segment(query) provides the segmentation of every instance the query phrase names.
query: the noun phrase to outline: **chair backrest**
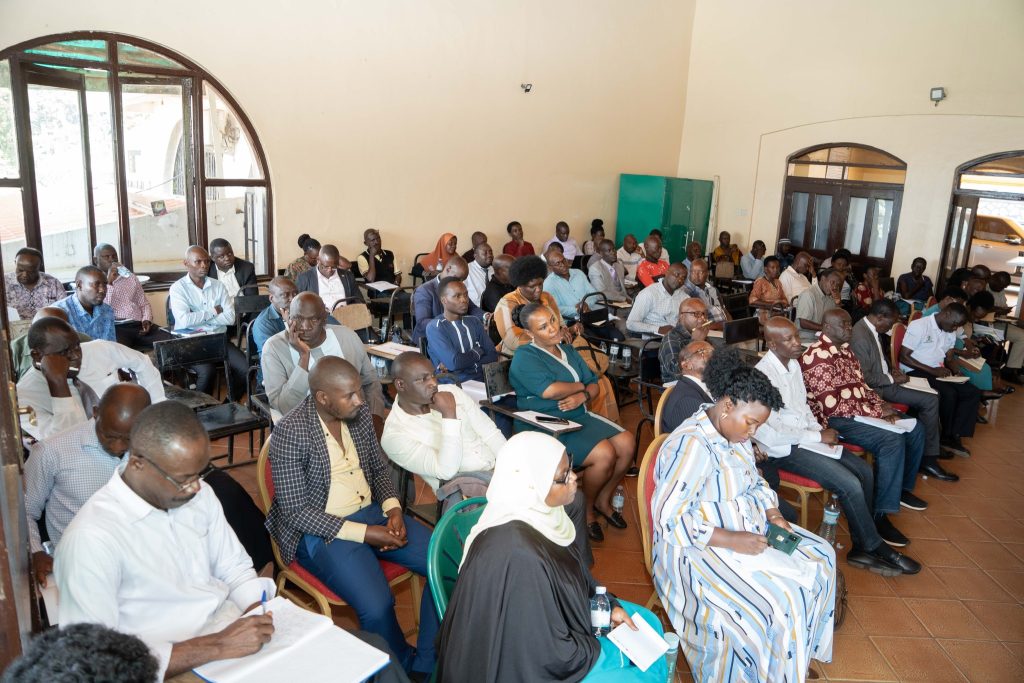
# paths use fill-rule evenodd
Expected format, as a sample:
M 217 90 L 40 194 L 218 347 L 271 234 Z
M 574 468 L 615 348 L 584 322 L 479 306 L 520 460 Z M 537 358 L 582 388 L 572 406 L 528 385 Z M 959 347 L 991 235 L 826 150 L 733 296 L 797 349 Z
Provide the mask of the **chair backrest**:
M 653 520 L 650 507 L 650 501 L 654 494 L 655 482 L 654 476 L 655 470 L 654 465 L 661 447 L 667 438 L 669 434 L 662 434 L 655 437 L 646 450 L 640 465 L 638 483 L 637 500 L 645 565 L 650 574 L 652 567 L 652 548 Z
M 661 370 L 659 353 L 661 344 L 661 340 L 657 338 L 652 338 L 644 342 L 638 355 L 639 365 L 639 377 L 642 382 L 661 384 Z
M 492 400 L 494 397 L 513 392 L 514 390 L 510 383 L 509 376 L 511 361 L 502 359 L 491 363 L 484 364 L 482 368 L 484 376 L 484 382 L 487 394 L 488 400 Z
M 715 264 L 714 275 L 715 279 L 733 279 L 736 273 L 736 269 L 734 263 L 728 259 Z
M 350 303 L 344 306 L 338 306 L 333 310 L 332 314 L 339 323 L 355 331 L 365 330 L 372 327 L 373 319 L 368 307 L 365 303 Z
M 270 305 L 270 299 L 268 295 L 260 294 L 252 294 L 248 295 L 239 295 L 235 297 L 234 302 L 236 316 L 236 320 L 241 320 L 242 316 L 254 313 L 260 313 Z
M 735 318 L 744 318 L 750 316 L 749 299 L 749 294 L 744 291 L 721 295 L 721 301 L 724 308 Z
M 908 319 L 908 323 L 917 320 L 923 316 L 923 312 L 915 307 L 910 313 Z
M 465 543 L 473 526 L 477 523 L 487 503 L 485 497 L 476 497 L 461 501 L 448 510 L 438 521 L 431 536 L 428 548 L 427 565 L 427 578 L 439 619 L 443 619 L 445 611 L 456 582 L 463 557 Z
M 180 369 L 203 363 L 224 363 L 227 358 L 227 338 L 225 333 L 218 334 L 206 334 L 154 342 L 155 364 L 158 370 L 162 371 Z
M 268 436 L 261 449 L 258 458 L 256 471 L 259 496 L 259 505 L 265 515 L 268 514 L 274 498 L 274 488 L 269 457 L 270 437 Z M 281 569 L 285 568 L 276 540 L 271 534 L 270 539 L 275 565 Z
M 662 435 L 664 433 L 661 428 L 663 412 L 666 404 L 668 395 L 670 394 L 675 385 L 674 385 L 667 388 L 661 395 L 657 405 L 654 417 L 654 433 L 655 437 Z
M 758 317 L 753 316 L 723 322 L 723 336 L 726 344 L 733 344 L 756 340 L 760 334 L 760 326 Z
M 899 357 L 907 327 L 902 323 L 895 323 L 890 331 L 891 344 L 890 365 L 890 372 L 894 371 L 899 368 Z
M 603 324 L 607 321 L 610 314 L 607 298 L 603 292 L 592 292 L 584 297 L 581 301 L 588 304 L 592 310 L 580 314 L 580 321 L 586 325 L 590 325 Z M 596 299 L 590 303 L 589 299 Z
M 173 329 L 175 324 L 175 320 L 172 311 L 171 306 L 170 295 L 165 300 L 165 314 L 167 322 L 167 326 L 169 329 Z

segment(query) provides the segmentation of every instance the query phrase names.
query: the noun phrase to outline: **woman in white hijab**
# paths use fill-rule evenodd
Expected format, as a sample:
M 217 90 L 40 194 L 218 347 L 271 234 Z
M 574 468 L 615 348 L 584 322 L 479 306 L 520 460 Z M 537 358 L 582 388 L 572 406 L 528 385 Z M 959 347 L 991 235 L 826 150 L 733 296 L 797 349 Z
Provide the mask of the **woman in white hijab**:
M 512 437 L 498 454 L 484 512 L 467 539 L 460 573 L 441 627 L 437 680 L 443 683 L 526 681 L 664 681 L 667 674 L 663 658 L 644 673 L 631 664 L 606 638 L 594 638 L 588 605 L 597 585 L 574 542 L 576 531 L 563 507 L 574 499 L 578 483 L 562 443 L 540 432 L 523 432 Z M 660 626 L 651 612 L 612 597 L 612 628 L 624 622 L 636 629 L 630 616 L 638 613 L 660 632 Z

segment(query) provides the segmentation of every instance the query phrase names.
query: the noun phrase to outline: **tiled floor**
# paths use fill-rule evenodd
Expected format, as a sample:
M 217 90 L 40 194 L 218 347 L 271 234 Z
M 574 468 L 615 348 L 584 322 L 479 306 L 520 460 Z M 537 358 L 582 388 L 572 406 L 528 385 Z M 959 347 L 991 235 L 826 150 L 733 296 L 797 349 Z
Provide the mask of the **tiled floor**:
M 913 542 L 904 550 L 926 566 L 917 576 L 885 578 L 842 564 L 849 592 L 849 613 L 843 626 L 836 633 L 832 663 L 816 666 L 823 679 L 838 681 L 975 681 L 981 683 L 1024 680 L 1024 392 L 1002 399 L 994 425 L 979 425 L 976 437 L 968 442 L 974 457 L 943 462 L 944 466 L 960 475 L 962 481 L 951 484 L 920 478 L 916 492 L 930 504 L 926 512 L 903 511 L 892 519 Z M 606 540 L 595 547 L 594 575 L 615 594 L 643 605 L 653 590 L 643 560 L 635 497 L 636 480 L 628 480 L 627 530 L 606 529 Z M 411 626 L 413 614 L 408 586 L 399 589 L 395 602 L 402 625 Z M 255 495 L 255 467 L 232 469 L 233 474 Z M 339 624 L 355 626 L 350 610 L 340 609 L 334 615 Z M 632 426 L 637 420 L 635 408 L 624 410 L 623 423 Z M 680 658 L 680 680 L 690 680 L 684 658 Z M 809 515 L 814 528 L 821 518 L 820 505 Z M 841 530 L 839 539 L 848 549 L 850 538 Z M 641 453 L 651 439 L 645 427 Z M 432 494 L 420 483 L 420 500 Z

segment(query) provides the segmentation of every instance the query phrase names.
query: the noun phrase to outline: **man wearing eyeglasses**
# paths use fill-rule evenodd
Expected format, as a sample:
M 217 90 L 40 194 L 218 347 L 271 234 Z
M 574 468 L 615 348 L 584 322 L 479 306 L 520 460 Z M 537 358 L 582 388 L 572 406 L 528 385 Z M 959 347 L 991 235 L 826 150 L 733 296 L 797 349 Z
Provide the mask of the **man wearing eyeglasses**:
M 695 296 L 684 300 L 679 305 L 678 323 L 663 337 L 659 352 L 659 358 L 662 382 L 677 381 L 681 375 L 679 363 L 679 356 L 684 347 L 695 341 L 706 341 L 709 327 L 705 325 L 707 321 L 707 308 L 703 301 Z

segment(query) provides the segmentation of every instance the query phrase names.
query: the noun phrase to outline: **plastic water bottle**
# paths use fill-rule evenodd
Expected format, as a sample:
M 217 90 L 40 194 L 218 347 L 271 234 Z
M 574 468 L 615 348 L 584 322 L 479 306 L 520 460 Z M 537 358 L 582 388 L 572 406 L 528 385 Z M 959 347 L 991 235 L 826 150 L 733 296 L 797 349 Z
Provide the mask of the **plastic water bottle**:
M 382 341 L 387 341 L 387 331 L 389 327 L 389 317 L 384 315 L 381 319 L 380 335 L 379 336 Z
M 668 632 L 664 634 L 664 639 L 667 646 L 665 656 L 666 657 L 667 671 L 666 683 L 675 683 L 675 671 L 677 662 L 678 650 L 680 641 L 678 635 L 673 632 Z
M 837 525 L 840 513 L 840 508 L 838 502 L 837 497 L 834 493 L 825 508 L 822 522 L 818 530 L 817 534 L 831 545 L 836 546 L 836 535 Z
M 596 586 L 595 594 L 590 601 L 590 610 L 593 633 L 597 637 L 605 636 L 610 630 L 611 608 L 611 604 L 609 599 L 606 594 L 606 588 L 602 586 Z
M 618 363 L 617 357 L 619 353 L 619 346 L 613 343 L 609 347 L 609 364 L 612 366 L 617 365 Z
M 628 369 L 631 367 L 632 361 L 632 352 L 630 348 L 624 346 L 622 349 L 622 360 L 621 364 L 623 368 Z
M 621 515 L 625 505 L 625 491 L 623 485 L 619 484 L 614 491 L 611 502 L 613 510 Z
M 601 342 L 599 349 L 601 352 L 607 354 L 608 350 L 607 346 L 605 342 Z
M 122 265 L 117 268 L 118 274 L 122 277 L 127 277 L 132 274 L 130 270 Z

